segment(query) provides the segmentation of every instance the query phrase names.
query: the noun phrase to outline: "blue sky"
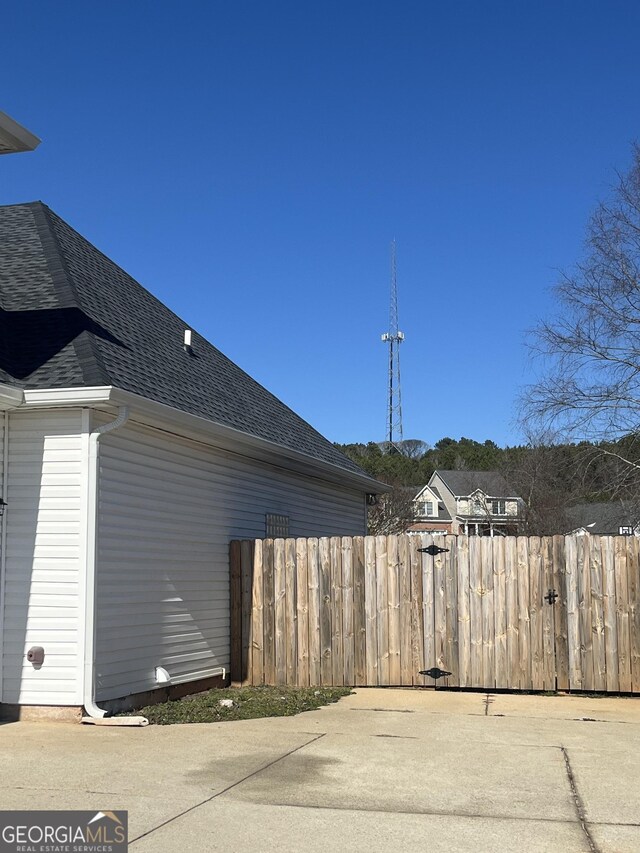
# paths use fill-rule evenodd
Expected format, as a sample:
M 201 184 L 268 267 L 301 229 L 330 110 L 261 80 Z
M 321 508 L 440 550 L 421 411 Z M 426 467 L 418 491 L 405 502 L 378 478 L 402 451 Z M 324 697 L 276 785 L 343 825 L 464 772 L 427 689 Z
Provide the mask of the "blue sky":
M 639 69 L 640 5 L 634 2 L 291 2 L 36 2 L 5 7 L 2 31 L 3 83 L 0 107 L 44 139 L 38 151 L 0 160 L 0 204 L 40 198 L 218 347 L 333 441 L 383 440 L 386 420 L 386 350 L 379 338 L 388 325 L 389 241 L 397 240 L 400 327 L 407 337 L 402 349 L 404 435 L 433 442 L 446 435 L 515 443 L 514 400 L 534 369 L 524 344 L 526 330 L 550 312 L 556 271 L 578 260 L 589 213 L 630 159 L 630 143 L 639 137 Z

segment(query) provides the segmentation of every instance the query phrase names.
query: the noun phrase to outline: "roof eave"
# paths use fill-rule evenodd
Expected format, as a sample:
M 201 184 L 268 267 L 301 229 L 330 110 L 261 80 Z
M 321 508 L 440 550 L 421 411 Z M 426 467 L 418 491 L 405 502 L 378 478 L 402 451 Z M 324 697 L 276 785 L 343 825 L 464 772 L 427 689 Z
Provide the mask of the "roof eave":
M 34 150 L 40 144 L 41 140 L 9 116 L 0 110 L 0 154 L 5 153 L 17 153 Z
M 392 491 L 390 487 L 366 475 L 362 475 L 312 457 L 300 452 L 248 434 L 228 426 L 174 408 L 128 391 L 109 386 L 87 388 L 25 390 L 25 406 L 32 408 L 44 408 L 73 406 L 98 407 L 108 405 L 131 407 L 131 420 L 139 419 L 143 423 L 170 431 L 174 430 L 177 434 L 269 463 L 320 479 L 327 480 L 368 493 L 378 494 Z

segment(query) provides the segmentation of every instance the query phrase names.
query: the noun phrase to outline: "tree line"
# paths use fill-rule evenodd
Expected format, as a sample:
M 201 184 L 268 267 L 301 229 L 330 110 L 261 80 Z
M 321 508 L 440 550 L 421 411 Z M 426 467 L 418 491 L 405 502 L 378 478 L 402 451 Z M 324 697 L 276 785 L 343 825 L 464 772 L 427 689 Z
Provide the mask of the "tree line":
M 370 518 L 370 533 L 400 532 L 413 518 L 412 500 L 419 488 L 427 483 L 435 470 L 497 470 L 505 477 L 511 493 L 522 497 L 524 509 L 523 532 L 533 535 L 547 535 L 566 532 L 570 524 L 566 514 L 566 508 L 582 502 L 623 501 L 627 507 L 640 507 L 640 442 L 636 435 L 627 435 L 616 441 L 551 443 L 531 443 L 501 448 L 491 440 L 480 442 L 467 438 L 442 438 L 432 446 L 419 439 L 401 443 L 390 449 L 376 442 L 335 445 L 374 478 L 392 486 L 392 493 L 380 499 Z

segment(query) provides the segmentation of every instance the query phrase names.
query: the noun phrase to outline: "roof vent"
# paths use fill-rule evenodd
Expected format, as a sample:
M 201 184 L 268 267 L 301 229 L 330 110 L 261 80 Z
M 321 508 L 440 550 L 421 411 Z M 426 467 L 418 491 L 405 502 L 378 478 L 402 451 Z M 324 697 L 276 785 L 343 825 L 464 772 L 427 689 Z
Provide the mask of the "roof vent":
M 193 353 L 191 342 L 192 342 L 192 331 L 189 329 L 185 329 L 184 334 L 184 340 L 183 347 L 185 351 L 189 354 Z

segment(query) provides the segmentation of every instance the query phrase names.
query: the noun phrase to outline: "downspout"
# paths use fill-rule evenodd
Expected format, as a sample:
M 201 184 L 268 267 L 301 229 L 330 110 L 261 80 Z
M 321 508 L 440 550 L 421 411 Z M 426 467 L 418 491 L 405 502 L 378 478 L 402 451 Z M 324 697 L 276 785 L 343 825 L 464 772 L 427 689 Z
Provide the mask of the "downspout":
M 98 723 L 103 720 L 106 724 L 107 711 L 97 706 L 95 699 L 96 591 L 97 549 L 99 459 L 99 442 L 103 435 L 121 428 L 129 419 L 129 408 L 121 405 L 116 419 L 95 429 L 89 436 L 88 481 L 88 503 L 85 606 L 84 669 L 83 702 L 87 716 L 83 718 L 83 722 Z M 110 724 L 135 725 L 145 725 L 149 722 L 143 717 L 128 717 L 121 721 L 110 720 Z

